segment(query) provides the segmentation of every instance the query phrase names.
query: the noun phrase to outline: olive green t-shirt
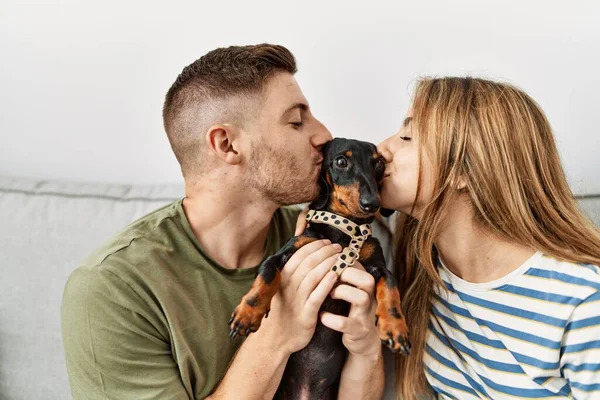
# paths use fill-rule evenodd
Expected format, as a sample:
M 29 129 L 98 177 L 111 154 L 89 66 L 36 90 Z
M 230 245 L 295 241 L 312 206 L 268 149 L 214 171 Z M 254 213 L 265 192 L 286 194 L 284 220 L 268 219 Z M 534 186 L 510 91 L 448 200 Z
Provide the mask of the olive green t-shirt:
M 71 274 L 65 288 L 61 311 L 63 341 L 70 384 L 74 399 L 201 399 L 209 395 L 224 375 L 243 338 L 229 339 L 228 321 L 231 313 L 252 284 L 258 267 L 230 271 L 219 265 L 204 252 L 193 234 L 183 210 L 181 200 L 157 210 L 134 222 L 93 254 Z M 265 249 L 265 258 L 280 249 L 293 234 L 299 209 L 284 206 L 275 213 L 271 222 Z

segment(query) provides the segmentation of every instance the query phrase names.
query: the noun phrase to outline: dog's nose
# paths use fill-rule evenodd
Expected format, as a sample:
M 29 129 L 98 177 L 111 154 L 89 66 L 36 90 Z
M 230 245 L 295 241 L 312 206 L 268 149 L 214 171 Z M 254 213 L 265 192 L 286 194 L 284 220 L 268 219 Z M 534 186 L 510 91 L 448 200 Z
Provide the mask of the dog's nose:
M 370 213 L 374 212 L 378 210 L 380 206 L 380 202 L 378 198 L 374 196 L 375 197 L 368 197 L 364 196 L 366 197 L 361 197 L 359 201 L 360 205 L 360 208 L 365 212 Z

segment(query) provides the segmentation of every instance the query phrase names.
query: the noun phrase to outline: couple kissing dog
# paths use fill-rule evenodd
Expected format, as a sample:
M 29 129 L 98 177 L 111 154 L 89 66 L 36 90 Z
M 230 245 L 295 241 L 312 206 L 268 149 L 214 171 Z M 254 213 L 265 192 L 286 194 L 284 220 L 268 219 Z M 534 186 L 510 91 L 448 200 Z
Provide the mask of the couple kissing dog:
M 378 240 L 371 236 L 371 225 L 378 211 L 389 216 L 389 210 L 381 210 L 378 190 L 384 175 L 385 165 L 374 144 L 355 140 L 336 138 L 323 146 L 324 160 L 319 180 L 320 188 L 318 196 L 309 206 L 309 211 L 306 217 L 308 225 L 302 234 L 291 239 L 275 254 L 267 258 L 261 265 L 251 288 L 234 311 L 230 320 L 231 336 L 241 335 L 246 336 L 260 327 L 262 318 L 268 314 L 272 298 L 279 288 L 280 279 L 279 272 L 297 249 L 310 242 L 328 238 L 333 243 L 339 243 L 343 249 L 332 269 L 340 274 L 358 260 L 375 279 L 377 307 L 375 320 L 382 343 L 395 352 L 408 353 L 410 349 L 407 326 L 401 311 L 399 294 L 395 278 L 387 268 L 382 249 Z M 319 321 L 309 345 L 290 356 L 277 393 L 287 399 L 299 398 L 300 393 L 309 393 L 310 399 L 332 399 L 337 397 L 340 377 L 347 353 L 342 341 L 342 334 L 326 327 Z M 347 316 L 350 308 L 349 303 L 327 297 L 320 310 Z

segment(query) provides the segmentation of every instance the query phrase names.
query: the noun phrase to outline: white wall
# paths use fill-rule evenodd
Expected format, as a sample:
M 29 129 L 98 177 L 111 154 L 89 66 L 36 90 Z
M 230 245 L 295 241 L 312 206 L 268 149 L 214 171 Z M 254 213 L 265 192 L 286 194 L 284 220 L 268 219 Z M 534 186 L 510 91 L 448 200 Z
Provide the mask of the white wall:
M 368 1 L 257 1 L 163 2 L 102 0 L 25 1 L 3 0 L 0 10 L 0 174 L 62 179 L 128 182 L 180 182 L 180 172 L 162 128 L 161 111 L 164 94 L 183 67 L 214 47 L 270 41 L 288 46 L 300 63 L 297 78 L 315 113 L 335 135 L 377 142 L 397 129 L 408 106 L 410 83 L 421 74 L 477 74 L 509 81 L 523 87 L 543 106 L 554 128 L 572 187 L 578 193 L 600 193 L 600 163 L 598 129 L 600 122 L 600 2 L 590 1 L 468 1 L 390 2 Z

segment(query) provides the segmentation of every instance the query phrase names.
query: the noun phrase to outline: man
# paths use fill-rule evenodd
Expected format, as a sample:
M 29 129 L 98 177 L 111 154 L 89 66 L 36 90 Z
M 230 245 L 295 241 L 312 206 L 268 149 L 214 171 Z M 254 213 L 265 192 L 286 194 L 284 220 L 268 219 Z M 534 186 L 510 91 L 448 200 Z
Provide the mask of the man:
M 65 289 L 62 308 L 62 331 L 71 388 L 75 399 L 114 399 L 273 398 L 290 354 L 308 345 L 316 326 L 319 308 L 328 294 L 353 302 L 350 317 L 325 322 L 343 333 L 349 355 L 341 378 L 340 398 L 379 398 L 384 387 L 381 348 L 374 324 L 372 278 L 362 269 L 343 274 L 346 282 L 365 292 L 359 296 L 340 285 L 332 292 L 336 273 L 328 272 L 341 248 L 322 241 L 306 245 L 289 260 L 282 272 L 282 285 L 261 328 L 247 338 L 228 338 L 230 314 L 250 286 L 261 261 L 278 250 L 293 235 L 298 210 L 284 206 L 308 201 L 315 197 L 322 158 L 319 150 L 332 136 L 313 115 L 293 76 L 296 71 L 294 56 L 282 46 L 262 45 L 215 49 L 184 69 L 166 95 L 163 113 L 165 129 L 185 179 L 185 198 L 139 219 L 93 254 L 70 276 Z

